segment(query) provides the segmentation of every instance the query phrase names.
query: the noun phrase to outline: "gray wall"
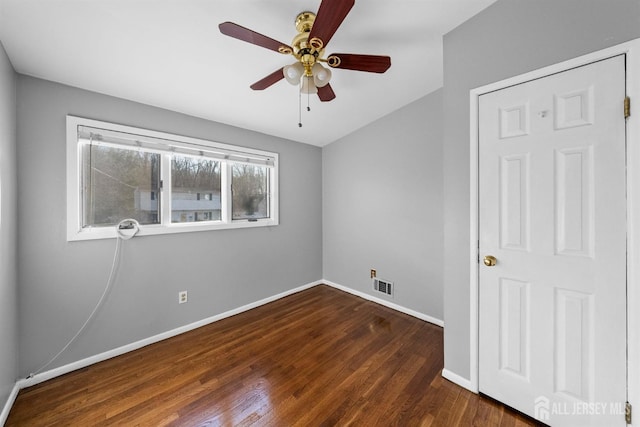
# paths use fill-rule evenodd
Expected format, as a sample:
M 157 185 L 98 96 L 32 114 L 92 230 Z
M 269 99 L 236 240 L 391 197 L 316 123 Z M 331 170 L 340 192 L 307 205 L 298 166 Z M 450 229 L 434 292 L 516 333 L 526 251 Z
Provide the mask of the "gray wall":
M 16 238 L 17 223 L 16 191 L 16 75 L 7 57 L 2 45 L 0 43 L 0 344 L 0 411 L 4 405 L 14 385 L 17 375 L 18 338 L 17 331 L 18 308 L 17 297 Z
M 395 282 L 395 296 L 392 302 L 438 319 L 443 319 L 442 264 L 443 260 L 442 175 L 442 91 L 439 90 L 323 148 L 323 266 L 324 278 L 359 291 L 380 297 L 385 295 L 373 291 L 369 273 L 370 268 L 377 268 L 378 277 Z
M 112 239 L 78 242 L 66 242 L 65 151 L 65 118 L 68 114 L 276 152 L 280 154 L 280 225 L 276 227 L 227 230 L 140 237 L 124 242 L 120 269 L 114 286 L 98 316 L 79 339 L 50 369 L 173 329 L 317 280 L 322 277 L 321 152 L 319 148 L 264 135 L 30 77 L 19 76 L 17 90 L 18 182 L 20 222 L 18 232 L 18 272 L 20 279 L 20 375 L 24 376 L 36 369 L 61 349 L 88 316 L 102 292 L 108 277 L 116 242 Z M 189 290 L 189 303 L 178 306 L 177 297 L 180 290 Z
M 640 0 L 499 0 L 493 5 L 444 36 L 444 145 L 445 291 L 444 295 L 445 321 L 445 368 L 465 378 L 470 377 L 469 343 L 469 273 L 469 93 L 471 89 L 640 37 Z

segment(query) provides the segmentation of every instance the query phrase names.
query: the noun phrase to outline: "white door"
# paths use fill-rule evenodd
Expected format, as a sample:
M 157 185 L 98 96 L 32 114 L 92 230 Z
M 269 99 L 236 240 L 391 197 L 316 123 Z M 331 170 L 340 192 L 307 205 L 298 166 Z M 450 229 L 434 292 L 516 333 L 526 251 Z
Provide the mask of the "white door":
M 555 426 L 624 426 L 624 403 L 626 399 L 626 214 L 625 183 L 625 121 L 623 115 L 623 100 L 625 96 L 625 57 L 619 56 L 480 96 L 479 107 L 479 387 L 480 391 L 522 412 Z M 496 265 L 486 266 L 484 256 L 496 257 Z

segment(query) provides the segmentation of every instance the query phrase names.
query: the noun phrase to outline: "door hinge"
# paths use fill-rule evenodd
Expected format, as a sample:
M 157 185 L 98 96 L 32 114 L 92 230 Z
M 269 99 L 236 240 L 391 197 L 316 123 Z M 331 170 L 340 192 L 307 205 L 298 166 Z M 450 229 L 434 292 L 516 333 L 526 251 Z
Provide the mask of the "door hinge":
M 629 117 L 630 117 L 630 97 L 626 96 L 624 100 L 624 117 L 625 119 Z
M 630 403 L 628 402 L 626 402 L 625 407 L 625 420 L 627 424 L 631 424 L 632 422 L 632 407 Z

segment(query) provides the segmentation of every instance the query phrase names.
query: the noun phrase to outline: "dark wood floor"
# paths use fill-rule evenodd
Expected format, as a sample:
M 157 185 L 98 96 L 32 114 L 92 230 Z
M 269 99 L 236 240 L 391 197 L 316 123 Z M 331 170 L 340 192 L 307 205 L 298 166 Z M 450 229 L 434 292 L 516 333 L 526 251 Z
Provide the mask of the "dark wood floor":
M 7 421 L 7 426 L 92 426 L 96 425 L 187 426 L 232 426 L 251 425 L 284 426 L 329 426 L 340 425 L 369 426 L 516 426 L 535 425 L 531 421 L 497 403 L 469 392 L 442 378 L 443 349 L 441 328 L 326 286 L 318 286 L 252 310 L 127 354 L 68 374 L 21 391 Z

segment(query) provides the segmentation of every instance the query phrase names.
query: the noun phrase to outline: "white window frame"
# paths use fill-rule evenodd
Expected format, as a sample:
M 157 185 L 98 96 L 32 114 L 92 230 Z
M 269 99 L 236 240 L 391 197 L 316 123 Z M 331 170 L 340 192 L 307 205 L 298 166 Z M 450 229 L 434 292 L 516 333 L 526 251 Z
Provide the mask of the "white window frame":
M 160 210 L 161 220 L 160 224 L 141 225 L 138 236 L 204 231 L 212 230 L 274 226 L 279 225 L 278 210 L 278 154 L 270 152 L 242 147 L 206 140 L 83 118 L 68 115 L 67 123 L 67 241 L 78 241 L 111 238 L 116 238 L 116 231 L 114 226 L 94 227 L 82 227 L 82 186 L 81 167 L 82 153 L 81 148 L 83 143 L 78 136 L 80 128 L 95 128 L 105 133 L 114 132 L 132 135 L 136 137 L 167 141 L 178 144 L 182 147 L 194 149 L 210 149 L 222 153 L 228 153 L 233 160 L 218 159 L 221 163 L 221 183 L 222 187 L 221 202 L 221 220 L 183 223 L 171 223 L 171 150 L 158 150 L 162 153 L 161 164 L 161 177 L 163 184 L 159 197 L 161 204 Z M 254 220 L 233 220 L 231 213 L 231 196 L 230 165 L 234 163 L 242 163 L 241 156 L 260 158 L 269 158 L 272 165 L 268 166 L 270 188 L 269 197 L 270 217 Z

